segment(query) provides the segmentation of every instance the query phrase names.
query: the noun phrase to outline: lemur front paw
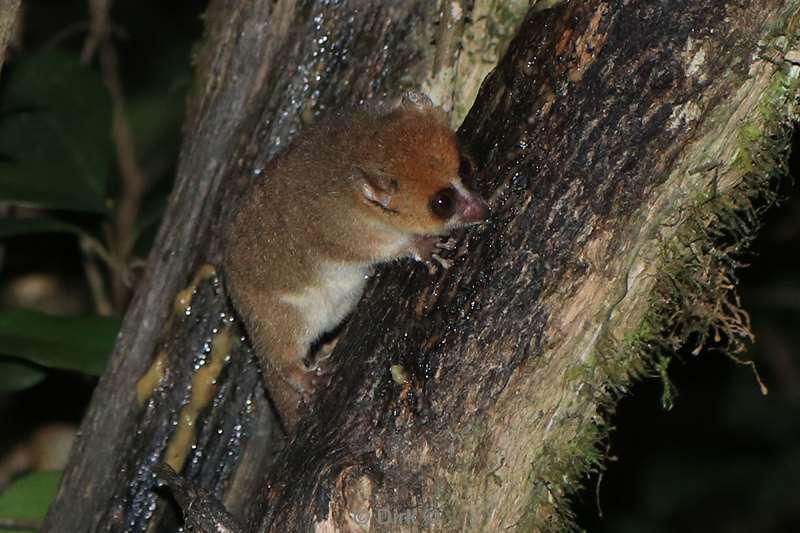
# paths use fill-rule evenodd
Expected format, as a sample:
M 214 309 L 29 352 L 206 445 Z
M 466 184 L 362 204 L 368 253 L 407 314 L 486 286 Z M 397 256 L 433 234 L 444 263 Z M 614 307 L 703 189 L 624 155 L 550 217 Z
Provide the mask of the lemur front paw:
M 431 236 L 417 238 L 412 247 L 412 256 L 418 261 L 425 263 L 430 274 L 436 273 L 437 269 L 437 262 L 443 269 L 448 269 L 455 263 L 450 259 L 443 257 L 442 254 L 456 249 L 456 240 L 450 237 Z

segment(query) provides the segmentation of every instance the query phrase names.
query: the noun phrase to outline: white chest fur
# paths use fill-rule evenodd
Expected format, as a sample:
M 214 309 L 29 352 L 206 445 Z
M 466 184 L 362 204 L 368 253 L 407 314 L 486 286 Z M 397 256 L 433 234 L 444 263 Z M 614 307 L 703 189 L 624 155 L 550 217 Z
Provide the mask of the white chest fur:
M 283 300 L 295 306 L 305 318 L 306 324 L 306 331 L 310 342 L 341 323 L 357 304 L 363 292 L 369 270 L 364 267 L 332 262 L 323 265 L 319 270 L 317 278 L 314 283 L 300 292 L 284 296 Z

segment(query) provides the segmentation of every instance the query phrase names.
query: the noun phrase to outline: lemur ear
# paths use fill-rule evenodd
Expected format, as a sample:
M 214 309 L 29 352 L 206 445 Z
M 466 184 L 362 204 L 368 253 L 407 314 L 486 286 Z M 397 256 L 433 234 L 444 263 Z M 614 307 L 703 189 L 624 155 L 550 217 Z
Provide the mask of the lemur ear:
M 359 190 L 366 201 L 379 206 L 385 210 L 391 211 L 395 211 L 391 206 L 393 198 L 398 189 L 398 183 L 396 179 L 386 173 L 379 171 L 371 171 L 358 167 L 355 173 L 357 180 Z
M 434 107 L 434 103 L 428 95 L 424 93 L 416 91 L 408 91 L 403 94 L 401 102 L 403 106 L 413 106 L 422 109 L 429 109 Z

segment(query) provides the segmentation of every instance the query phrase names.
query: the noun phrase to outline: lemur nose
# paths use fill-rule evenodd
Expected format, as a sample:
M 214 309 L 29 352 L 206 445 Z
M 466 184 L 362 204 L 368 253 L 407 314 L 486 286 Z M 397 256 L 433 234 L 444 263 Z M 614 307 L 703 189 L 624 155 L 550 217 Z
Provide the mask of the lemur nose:
M 464 221 L 468 223 L 478 223 L 486 221 L 490 214 L 490 209 L 487 203 L 480 197 L 473 195 L 470 197 L 465 199 L 465 204 L 462 212 Z

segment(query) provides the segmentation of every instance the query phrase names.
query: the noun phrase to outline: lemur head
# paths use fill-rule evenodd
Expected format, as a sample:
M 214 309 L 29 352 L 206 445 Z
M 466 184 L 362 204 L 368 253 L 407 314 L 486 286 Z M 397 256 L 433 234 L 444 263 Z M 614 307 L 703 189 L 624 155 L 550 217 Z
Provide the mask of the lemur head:
M 466 187 L 473 170 L 470 160 L 463 154 L 455 135 L 448 126 L 444 112 L 434 106 L 428 97 L 420 93 L 407 93 L 399 105 L 379 119 L 374 141 L 376 150 L 367 164 L 356 169 L 359 188 L 364 203 L 375 211 L 372 215 L 380 217 L 388 224 L 404 232 L 421 235 L 446 234 L 449 230 L 484 221 L 489 211 L 486 202 Z

